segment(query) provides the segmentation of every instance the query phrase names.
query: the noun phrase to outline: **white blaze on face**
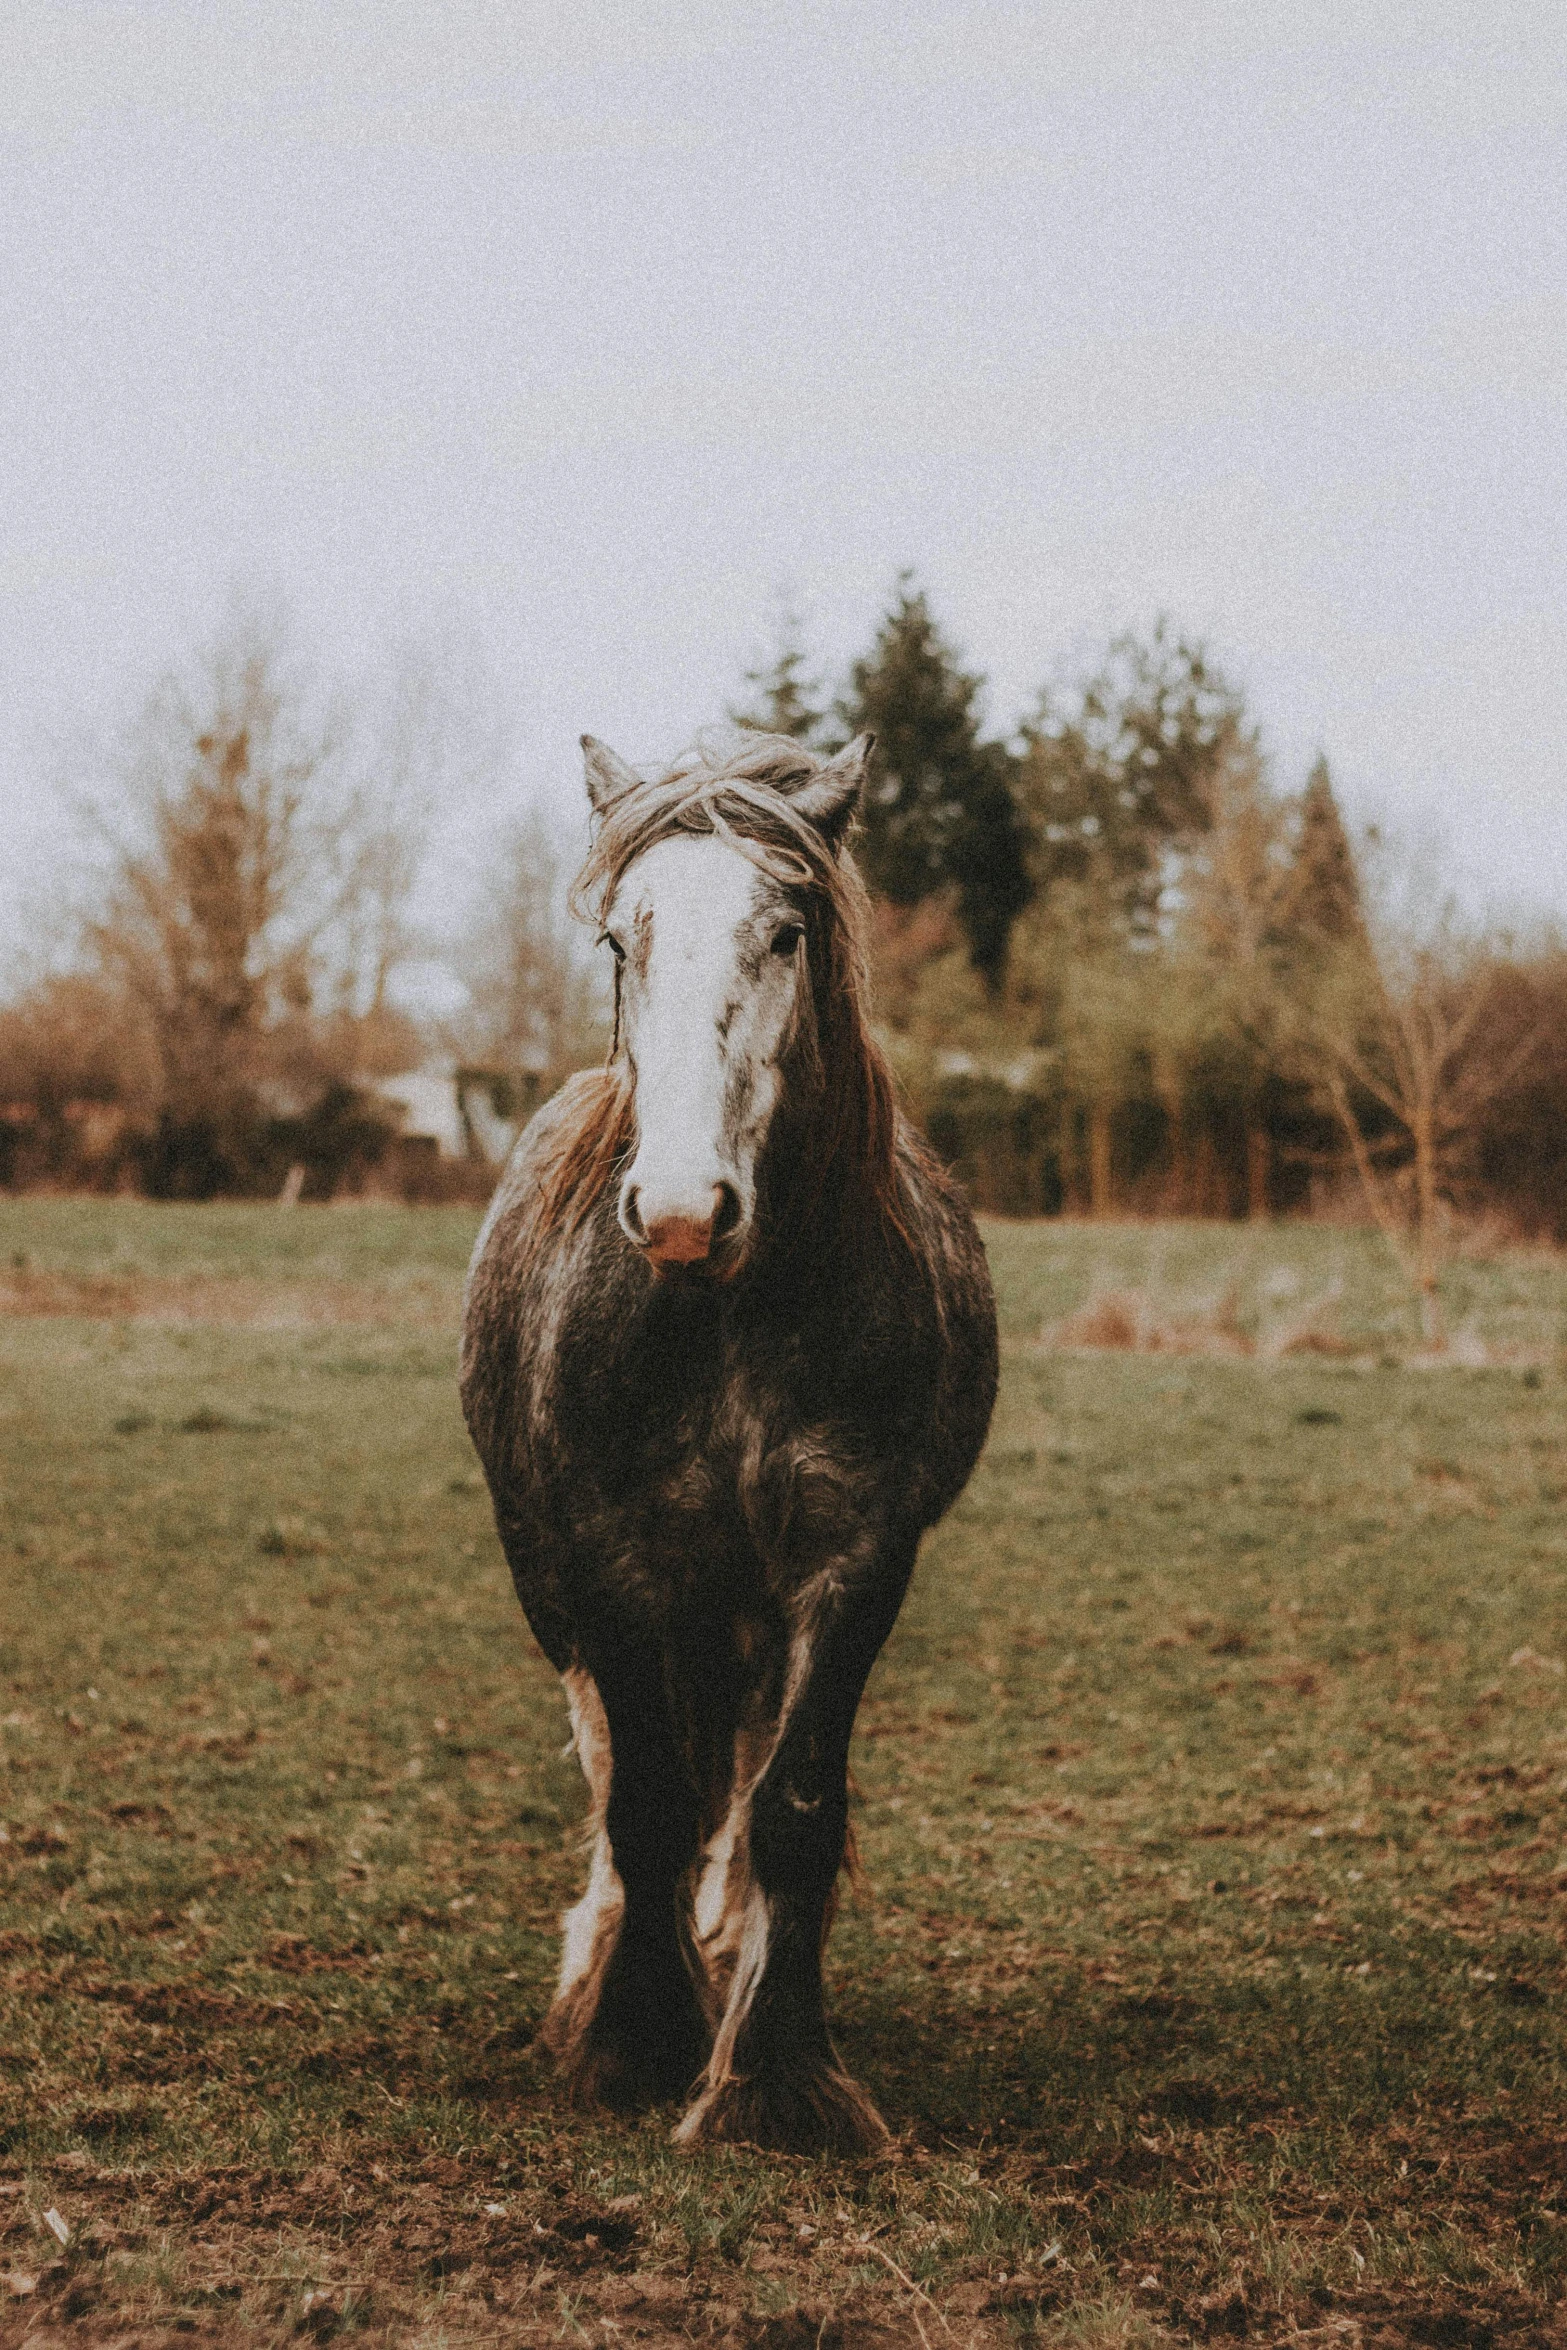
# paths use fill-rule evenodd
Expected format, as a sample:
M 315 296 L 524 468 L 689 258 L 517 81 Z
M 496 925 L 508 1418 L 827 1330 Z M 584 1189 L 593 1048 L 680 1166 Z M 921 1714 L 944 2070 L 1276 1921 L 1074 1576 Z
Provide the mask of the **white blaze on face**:
M 636 1149 L 622 1185 L 619 1216 L 628 1235 L 658 1264 L 701 1261 L 724 1244 L 732 1257 L 742 1252 L 754 1205 L 756 1160 L 778 1093 L 777 1059 L 794 1005 L 800 959 L 787 945 L 799 928 L 781 891 L 747 857 L 718 837 L 696 835 L 659 842 L 626 871 L 605 924 L 624 950 L 621 1023 L 635 1074 Z

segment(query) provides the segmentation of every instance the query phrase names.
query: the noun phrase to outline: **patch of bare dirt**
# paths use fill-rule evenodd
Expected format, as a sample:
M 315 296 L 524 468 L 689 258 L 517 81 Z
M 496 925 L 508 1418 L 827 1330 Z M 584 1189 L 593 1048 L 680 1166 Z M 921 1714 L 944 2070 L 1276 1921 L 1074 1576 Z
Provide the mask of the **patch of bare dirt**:
M 0 2178 L 0 2349 L 157 2350 L 195 2338 L 217 2346 L 350 2339 L 363 2350 L 402 2339 L 438 2306 L 440 2337 L 453 2345 L 532 2345 L 601 2336 L 660 2350 L 700 2340 L 718 2350 L 894 2350 L 934 2327 L 952 2350 L 988 2350 L 1006 2340 L 1007 2291 L 991 2283 L 958 2288 L 943 2316 L 894 2267 L 884 2291 L 869 2288 L 833 2259 L 760 2260 L 743 2267 L 705 2255 L 671 2265 L 651 2242 L 640 2195 L 596 2199 L 558 2179 L 508 2187 L 463 2161 L 438 2157 L 413 2165 L 326 2162 L 298 2177 L 235 2165 L 157 2177 L 103 2166 L 77 2154 L 47 2167 L 47 2179 Z M 756 2276 L 778 2269 L 776 2309 L 755 2307 Z M 63 2246 L 43 2227 L 42 2196 L 69 2231 Z M 165 2276 L 147 2280 L 147 2255 L 162 2250 Z

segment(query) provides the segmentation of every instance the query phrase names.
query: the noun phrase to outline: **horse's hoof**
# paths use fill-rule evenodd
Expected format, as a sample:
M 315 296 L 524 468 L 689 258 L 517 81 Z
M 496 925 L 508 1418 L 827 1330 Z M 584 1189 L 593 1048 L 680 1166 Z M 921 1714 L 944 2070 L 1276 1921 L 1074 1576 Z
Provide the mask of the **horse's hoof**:
M 554 2058 L 566 2093 L 574 2103 L 630 2110 L 686 2097 L 711 2056 L 712 2036 L 683 1965 L 659 1965 L 623 1943 L 614 1949 L 597 1980 L 585 1977 L 555 2001 L 540 2030 L 534 2046 Z
M 624 2112 L 685 2097 L 707 2058 L 711 2042 L 697 2018 L 682 2019 L 684 2027 L 657 2033 L 627 2029 L 623 2019 L 609 2019 L 600 2013 L 583 2026 L 578 2018 L 551 2013 L 535 2041 L 535 2049 L 554 2058 L 558 2075 L 569 2099 L 575 2104 L 600 2106 Z
M 568 2100 L 573 2105 L 629 2113 L 674 2100 L 688 2090 L 693 2067 L 688 2063 L 650 2061 L 645 2053 L 633 2056 L 614 2044 L 587 2044 L 563 2054 L 555 2051 L 557 2075 Z
M 689 2146 L 718 2143 L 747 2144 L 778 2151 L 864 2155 L 880 2153 L 891 2144 L 891 2132 L 863 2090 L 835 2064 L 769 2079 L 732 2076 L 705 2089 L 682 2119 L 674 2134 L 676 2143 Z

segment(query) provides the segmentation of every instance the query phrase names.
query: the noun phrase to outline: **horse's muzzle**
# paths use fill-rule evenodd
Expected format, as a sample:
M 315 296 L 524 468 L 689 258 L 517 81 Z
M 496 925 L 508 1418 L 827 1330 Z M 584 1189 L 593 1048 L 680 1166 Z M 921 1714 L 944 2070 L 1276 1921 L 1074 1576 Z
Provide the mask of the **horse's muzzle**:
M 711 1186 L 711 1203 L 705 1215 L 693 1202 L 651 1199 L 642 1188 L 628 1181 L 622 1190 L 617 1217 L 627 1238 L 658 1269 L 690 1268 L 721 1274 L 731 1268 L 745 1219 L 739 1195 L 733 1184 L 721 1180 Z

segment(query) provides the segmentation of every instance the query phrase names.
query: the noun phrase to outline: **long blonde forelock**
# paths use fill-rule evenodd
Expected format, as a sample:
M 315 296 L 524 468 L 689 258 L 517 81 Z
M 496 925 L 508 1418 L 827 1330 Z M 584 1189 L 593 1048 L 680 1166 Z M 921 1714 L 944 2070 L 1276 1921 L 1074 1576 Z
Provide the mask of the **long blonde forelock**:
M 589 921 L 601 923 L 627 869 L 657 843 L 681 834 L 718 836 L 784 886 L 808 890 L 826 909 L 828 980 L 823 1006 L 811 1006 L 806 1053 L 826 1087 L 824 1153 L 812 1172 L 822 1179 L 837 1165 L 861 1182 L 878 1217 L 907 1238 L 896 1167 L 896 1109 L 892 1075 L 868 1028 L 868 896 L 852 857 L 792 806 L 790 795 L 822 770 L 828 761 L 790 738 L 756 734 L 720 755 L 710 741 L 700 741 L 664 774 L 629 788 L 600 815 L 589 853 L 571 888 L 572 908 Z M 626 1073 L 613 1053 L 611 1066 L 575 1083 L 578 1098 L 551 1152 L 543 1183 L 546 1216 L 571 1230 L 587 1216 L 629 1146 L 633 1124 Z M 826 1031 L 837 1029 L 835 1054 Z
M 857 879 L 850 862 L 836 853 L 821 831 L 791 805 L 790 793 L 819 773 L 827 761 L 789 738 L 758 734 L 721 755 L 710 740 L 700 740 L 662 775 L 625 791 L 598 819 L 592 846 L 571 890 L 573 907 L 585 918 L 599 922 L 630 865 L 660 841 L 682 833 L 718 836 L 781 884 L 823 891 L 844 919 L 859 915 Z

